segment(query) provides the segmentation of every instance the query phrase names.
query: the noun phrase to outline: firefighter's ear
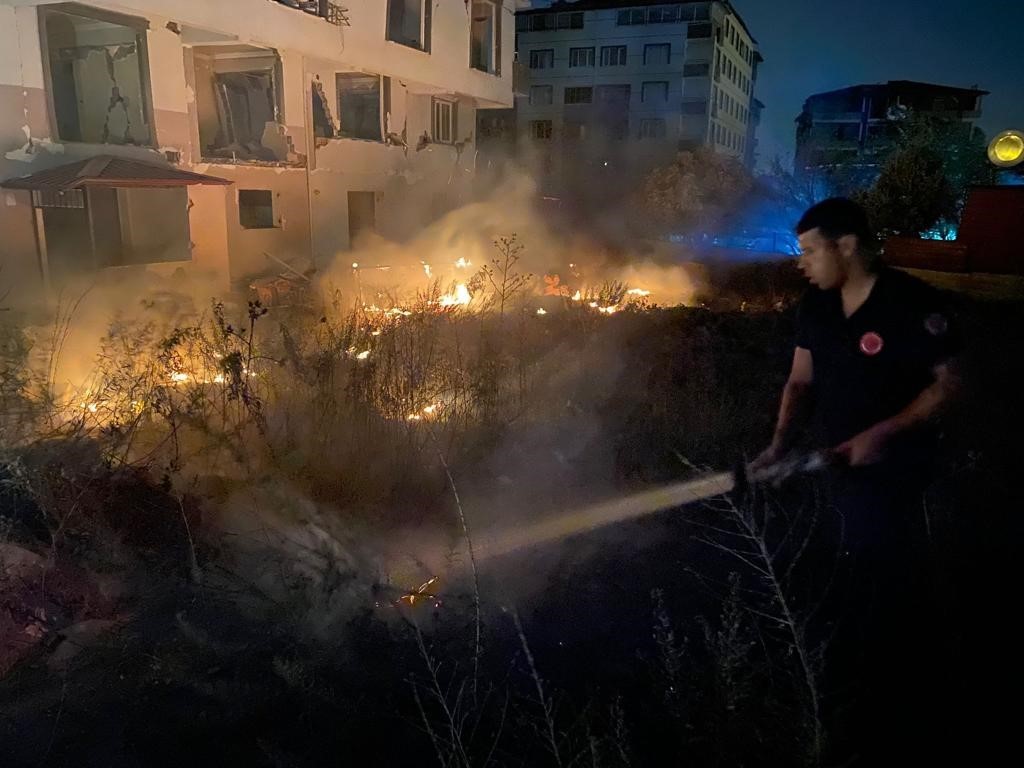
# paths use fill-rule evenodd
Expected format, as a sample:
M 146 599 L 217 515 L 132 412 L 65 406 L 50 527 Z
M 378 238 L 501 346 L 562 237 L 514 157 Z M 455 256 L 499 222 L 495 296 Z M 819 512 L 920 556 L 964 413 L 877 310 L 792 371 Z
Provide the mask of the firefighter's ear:
M 840 254 L 845 261 L 849 261 L 856 257 L 858 250 L 858 239 L 855 235 L 849 234 L 840 237 L 835 241 Z

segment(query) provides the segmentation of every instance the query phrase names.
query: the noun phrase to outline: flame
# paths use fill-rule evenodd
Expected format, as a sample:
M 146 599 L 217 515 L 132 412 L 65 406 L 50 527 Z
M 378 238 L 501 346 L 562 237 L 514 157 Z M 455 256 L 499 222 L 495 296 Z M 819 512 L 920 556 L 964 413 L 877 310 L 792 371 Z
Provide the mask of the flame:
M 170 374 L 170 381 L 177 383 L 181 383 L 188 382 L 191 378 L 190 374 L 183 372 L 175 371 Z
M 540 309 L 537 309 L 536 314 L 540 316 L 546 315 L 548 314 L 546 310 L 542 308 L 538 308 Z
M 598 307 L 598 312 L 609 315 L 613 314 L 619 310 L 619 305 L 612 305 L 614 306 L 602 307 Z
M 472 266 L 472 262 L 468 260 L 464 257 L 460 257 L 455 263 L 455 267 L 459 269 L 464 269 L 468 268 Z
M 572 301 L 582 301 L 583 298 L 580 290 L 577 290 L 573 296 L 572 297 Z
M 423 261 L 422 264 L 427 278 L 431 278 L 432 276 L 431 266 Z
M 466 285 L 462 283 L 458 283 L 452 294 L 447 294 L 441 297 L 438 303 L 441 307 L 464 306 L 471 304 L 472 298 Z
M 634 289 L 629 289 L 626 293 L 633 296 L 645 297 L 650 295 L 651 291 L 639 288 L 632 288 Z
M 433 404 L 426 407 L 417 412 L 412 413 L 407 416 L 407 421 L 412 422 L 417 422 L 435 417 L 442 407 L 442 404 Z
M 370 355 L 370 350 L 367 350 L 360 352 L 355 356 L 357 360 L 363 360 L 367 359 Z

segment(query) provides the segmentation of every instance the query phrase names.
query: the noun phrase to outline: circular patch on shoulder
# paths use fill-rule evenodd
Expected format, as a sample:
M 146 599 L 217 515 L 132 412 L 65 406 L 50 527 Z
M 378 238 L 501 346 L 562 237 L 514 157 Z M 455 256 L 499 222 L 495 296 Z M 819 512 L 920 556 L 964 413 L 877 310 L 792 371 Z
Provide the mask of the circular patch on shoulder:
M 877 332 L 869 331 L 862 336 L 859 343 L 859 347 L 862 353 L 869 356 L 877 355 L 883 348 L 884 342 L 881 336 Z
M 948 322 L 944 316 L 939 313 L 933 313 L 925 319 L 925 328 L 932 336 L 940 336 L 946 333 L 948 329 Z

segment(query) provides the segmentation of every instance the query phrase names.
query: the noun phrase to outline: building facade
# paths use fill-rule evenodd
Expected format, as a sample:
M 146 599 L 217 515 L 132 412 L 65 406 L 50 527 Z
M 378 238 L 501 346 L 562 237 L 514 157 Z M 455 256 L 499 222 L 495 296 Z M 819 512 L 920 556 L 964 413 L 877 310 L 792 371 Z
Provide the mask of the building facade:
M 811 177 L 837 168 L 858 169 L 869 175 L 877 172 L 898 135 L 900 122 L 910 116 L 934 116 L 962 122 L 965 131 L 971 131 L 981 115 L 982 101 L 987 92 L 973 88 L 961 88 L 908 81 L 891 81 L 880 84 L 864 84 L 813 95 L 806 100 L 802 113 L 797 119 L 795 169 L 798 176 Z
M 580 0 L 517 13 L 517 56 L 529 70 L 529 94 L 516 100 L 517 128 L 520 141 L 540 156 L 543 166 L 568 172 L 564 164 L 589 162 L 635 172 L 672 158 L 676 151 L 704 146 L 746 162 L 753 163 L 757 70 L 761 60 L 757 43 L 729 2 L 664 3 L 641 0 Z
M 225 288 L 296 262 L 322 267 L 350 248 L 364 230 L 388 235 L 429 220 L 432 212 L 412 200 L 441 200 L 473 175 L 476 109 L 511 106 L 515 0 L 218 0 L 87 0 L 77 3 L 0 0 L 0 280 L 16 300 L 55 292 L 66 274 L 112 267 L 161 271 L 182 269 L 209 274 Z

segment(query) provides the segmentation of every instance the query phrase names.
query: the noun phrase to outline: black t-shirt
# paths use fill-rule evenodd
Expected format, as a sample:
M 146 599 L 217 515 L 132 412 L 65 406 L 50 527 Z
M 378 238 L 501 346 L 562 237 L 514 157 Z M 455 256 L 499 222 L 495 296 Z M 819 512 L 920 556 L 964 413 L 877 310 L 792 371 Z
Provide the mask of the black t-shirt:
M 844 315 L 840 291 L 810 288 L 799 306 L 797 345 L 810 351 L 812 356 L 817 409 L 826 440 L 835 446 L 903 410 L 925 389 L 934 382 L 934 367 L 958 352 L 958 346 L 947 310 L 939 292 L 920 280 L 896 269 L 883 268 L 864 304 L 848 318 Z M 897 441 L 905 451 L 919 451 L 928 433 L 922 432 Z

